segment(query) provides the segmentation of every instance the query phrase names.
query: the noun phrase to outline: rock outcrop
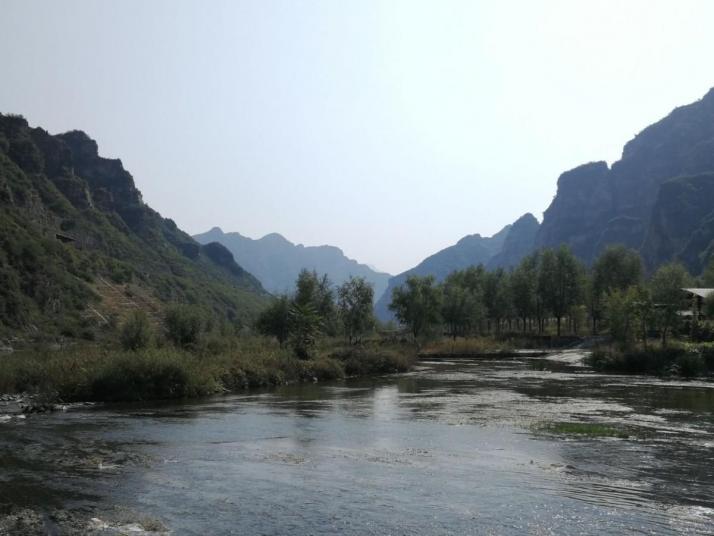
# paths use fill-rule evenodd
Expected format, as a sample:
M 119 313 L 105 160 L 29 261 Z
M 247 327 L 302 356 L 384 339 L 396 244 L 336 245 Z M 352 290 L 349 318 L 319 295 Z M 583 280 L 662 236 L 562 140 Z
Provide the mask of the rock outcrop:
M 645 248 L 645 238 L 651 242 L 646 248 L 649 267 L 674 259 L 670 250 L 652 245 L 656 240 L 655 233 L 665 231 L 660 221 L 658 229 L 652 229 L 655 206 L 665 193 L 660 192 L 664 184 L 671 179 L 714 171 L 714 89 L 698 101 L 676 109 L 665 118 L 645 129 L 624 146 L 622 157 L 609 168 L 604 162 L 586 164 L 565 173 L 559 177 L 557 195 L 544 214 L 543 222 L 536 238 L 535 248 L 569 245 L 580 259 L 589 264 L 608 244 L 619 243 L 637 249 Z M 685 206 L 670 206 L 668 210 L 685 218 Z M 691 263 L 689 268 L 696 269 L 698 263 Z

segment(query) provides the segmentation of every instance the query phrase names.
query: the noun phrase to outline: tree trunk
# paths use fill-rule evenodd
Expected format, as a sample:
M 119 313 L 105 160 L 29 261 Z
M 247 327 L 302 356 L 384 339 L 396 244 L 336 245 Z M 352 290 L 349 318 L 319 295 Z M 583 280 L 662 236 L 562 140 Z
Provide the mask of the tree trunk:
M 561 317 L 559 316 L 557 316 L 557 335 L 559 339 L 561 335 Z

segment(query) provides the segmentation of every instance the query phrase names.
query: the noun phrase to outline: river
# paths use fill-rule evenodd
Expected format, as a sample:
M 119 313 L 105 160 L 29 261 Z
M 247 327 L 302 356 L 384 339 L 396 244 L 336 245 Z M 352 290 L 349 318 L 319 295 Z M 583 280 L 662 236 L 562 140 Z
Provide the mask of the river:
M 534 358 L 479 360 L 422 361 L 411 373 L 330 384 L 299 385 L 185 403 L 73 407 L 64 412 L 0 421 L 0 516 L 23 509 L 41 514 L 47 534 L 98 533 L 169 531 L 173 534 L 315 535 L 608 534 L 714 534 L 714 382 L 672 381 L 646 377 L 599 375 L 576 363 L 578 354 L 568 353 L 550 359 Z M 628 437 L 595 437 L 558 433 L 547 425 L 554 422 L 603 423 Z

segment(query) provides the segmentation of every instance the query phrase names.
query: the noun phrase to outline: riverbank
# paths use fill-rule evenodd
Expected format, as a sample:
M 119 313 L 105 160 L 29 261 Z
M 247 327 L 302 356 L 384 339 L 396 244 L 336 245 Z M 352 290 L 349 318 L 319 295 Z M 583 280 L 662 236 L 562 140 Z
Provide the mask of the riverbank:
M 642 374 L 658 376 L 678 376 L 690 378 L 697 377 L 710 377 L 714 375 L 714 344 L 708 343 L 695 344 L 678 341 L 672 343 L 667 347 L 637 347 L 626 349 L 622 349 L 615 347 L 603 347 L 595 348 L 592 353 L 584 362 L 599 372 L 623 374 Z
M 411 345 L 381 345 L 347 346 L 331 343 L 317 349 L 313 358 L 304 360 L 294 357 L 290 350 L 282 348 L 271 341 L 256 338 L 235 341 L 216 351 L 193 352 L 172 347 L 153 348 L 130 352 L 90 346 L 54 351 L 17 352 L 0 358 L 0 392 L 12 395 L 24 393 L 23 397 L 15 399 L 25 413 L 53 410 L 57 402 L 100 401 L 130 401 L 193 398 L 260 387 L 341 379 L 347 377 L 408 371 L 417 356 Z
M 714 458 L 713 383 L 615 375 L 606 378 L 578 367 L 567 368 L 548 359 L 424 360 L 408 374 L 299 384 L 184 401 L 97 405 L 0 426 L 0 454 L 3 460 L 3 477 L 0 481 L 0 534 L 143 534 L 230 534 L 300 534 L 361 536 L 366 531 L 409 535 L 486 534 L 623 534 L 635 527 L 648 534 L 710 534 L 714 515 L 711 497 Z

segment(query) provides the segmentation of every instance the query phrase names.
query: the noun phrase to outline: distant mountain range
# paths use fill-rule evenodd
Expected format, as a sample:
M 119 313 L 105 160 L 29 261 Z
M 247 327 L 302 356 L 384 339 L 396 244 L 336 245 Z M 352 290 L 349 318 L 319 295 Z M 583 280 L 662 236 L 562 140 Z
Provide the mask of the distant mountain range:
M 193 238 L 146 205 L 121 161 L 100 157 L 96 142 L 80 130 L 52 136 L 41 128 L 31 128 L 23 117 L 0 114 L 0 294 L 0 337 L 7 333 L 80 334 L 99 324 L 109 324 L 133 308 L 141 307 L 155 315 L 172 302 L 194 303 L 237 321 L 250 322 L 269 299 L 266 290 L 276 293 L 291 289 L 302 267 L 325 273 L 338 285 L 351 275 L 364 277 L 374 285 L 377 315 L 387 319 L 391 290 L 412 274 L 433 275 L 440 280 L 454 270 L 481 263 L 489 269 L 514 267 L 530 251 L 567 244 L 582 261 L 590 264 L 608 244 L 623 244 L 639 251 L 649 271 L 671 260 L 683 262 L 693 274 L 699 274 L 714 254 L 714 89 L 700 100 L 677 109 L 643 131 L 625 145 L 621 159 L 609 167 L 605 162 L 586 163 L 559 176 L 556 195 L 539 223 L 532 214 L 526 214 L 491 237 L 469 235 L 394 278 L 348 258 L 334 246 L 305 247 L 274 233 L 256 240 L 215 228 Z
M 383 320 L 389 320 L 392 316 L 388 309 L 388 305 L 391 300 L 392 289 L 403 284 L 409 275 L 433 275 L 439 282 L 453 271 L 463 269 L 469 266 L 481 264 L 491 269 L 502 267 L 507 268 L 516 265 L 532 249 L 534 239 L 539 227 L 538 220 L 529 213 L 521 217 L 514 223 L 506 226 L 491 237 L 483 237 L 479 234 L 469 235 L 461 239 L 454 245 L 446 248 L 432 255 L 413 268 L 395 276 L 389 280 L 387 289 L 377 302 L 375 309 L 376 315 Z
M 317 246 L 307 246 L 292 243 L 281 235 L 276 233 L 269 234 L 259 239 L 252 239 L 237 232 L 224 233 L 220 228 L 214 227 L 210 231 L 193 236 L 200 243 L 218 242 L 225 246 L 242 266 L 258 278 L 264 287 L 273 294 L 292 291 L 298 275 L 301 269 L 315 270 L 320 274 L 326 274 L 334 284 L 340 284 L 352 276 L 363 277 L 374 286 L 375 297 L 381 296 L 386 289 L 390 274 L 375 271 L 368 266 L 348 258 L 339 248 L 327 245 Z
M 201 245 L 143 202 L 141 194 L 119 160 L 99 157 L 97 143 L 80 130 L 52 136 L 41 128 L 31 128 L 23 117 L 0 114 L 0 297 L 0 336 L 42 337 L 79 336 L 90 338 L 117 323 L 130 311 L 141 308 L 159 321 L 163 307 L 172 303 L 191 303 L 216 312 L 223 318 L 248 323 L 269 300 L 259 281 L 237 264 L 228 250 L 218 243 Z
M 431 256 L 415 267 L 390 279 L 387 292 L 377 302 L 376 311 L 381 319 L 391 318 L 387 306 L 391 298 L 391 289 L 401 284 L 409 274 L 434 275 L 439 281 L 453 270 L 480 263 L 490 269 L 513 267 L 527 254 L 538 249 L 567 244 L 584 263 L 590 264 L 608 244 L 623 244 L 640 252 L 649 271 L 668 261 L 682 261 L 693 274 L 700 274 L 714 253 L 714 88 L 699 101 L 677 108 L 665 118 L 645 129 L 625 145 L 621 159 L 610 167 L 604 162 L 587 163 L 559 176 L 556 196 L 545 212 L 541 224 L 529 213 L 488 239 L 474 234 L 461 239 L 458 243 Z

